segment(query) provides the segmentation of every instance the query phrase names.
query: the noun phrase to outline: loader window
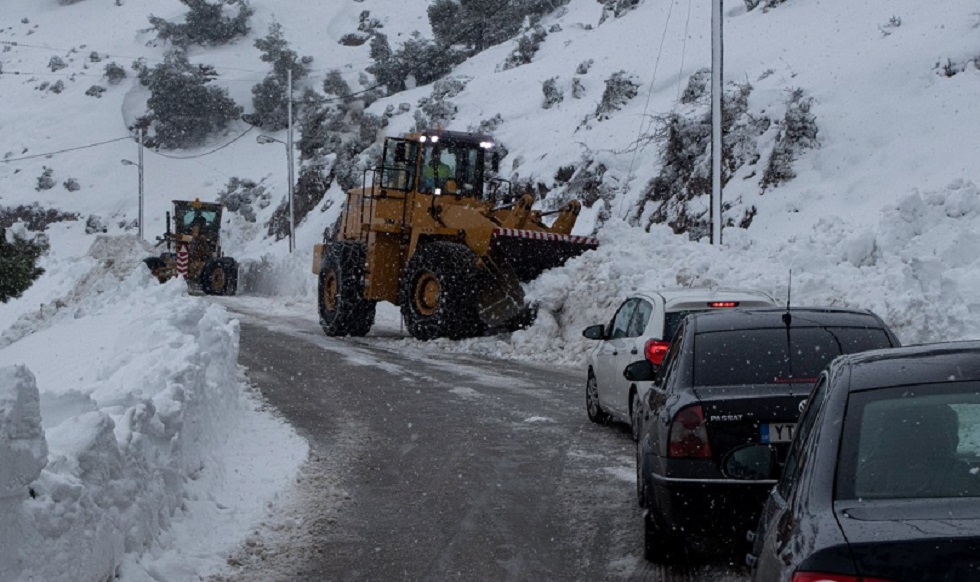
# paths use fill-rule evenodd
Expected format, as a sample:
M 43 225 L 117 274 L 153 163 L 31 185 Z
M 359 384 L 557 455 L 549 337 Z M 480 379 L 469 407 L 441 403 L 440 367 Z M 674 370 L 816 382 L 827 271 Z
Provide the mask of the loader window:
M 192 227 L 197 226 L 201 232 L 211 232 L 216 230 L 217 226 L 217 214 L 216 210 L 186 208 L 179 214 L 180 220 L 178 227 L 179 233 L 190 234 Z
M 400 140 L 389 139 L 386 146 L 384 162 L 381 171 L 381 184 L 383 188 L 387 188 L 408 191 L 414 186 L 415 162 L 417 156 L 417 143 Z
M 466 196 L 482 196 L 483 185 L 482 174 L 483 174 L 482 151 L 478 146 L 469 144 L 440 143 L 425 145 L 420 190 L 425 191 L 434 191 L 437 187 L 443 194 L 460 194 Z

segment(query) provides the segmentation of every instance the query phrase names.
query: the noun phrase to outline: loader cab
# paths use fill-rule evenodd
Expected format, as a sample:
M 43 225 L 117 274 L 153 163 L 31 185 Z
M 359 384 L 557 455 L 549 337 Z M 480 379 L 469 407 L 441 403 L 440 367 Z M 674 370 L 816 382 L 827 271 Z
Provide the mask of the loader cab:
M 182 235 L 193 235 L 196 227 L 199 236 L 202 235 L 209 239 L 217 238 L 220 226 L 221 209 L 219 205 L 196 202 L 174 201 L 174 213 L 175 233 Z
M 479 134 L 438 130 L 432 130 L 410 135 L 405 138 L 389 138 L 386 143 L 383 181 L 386 186 L 405 190 L 414 189 L 421 193 L 465 197 L 484 198 L 486 183 L 489 175 L 496 171 L 499 158 L 490 137 Z

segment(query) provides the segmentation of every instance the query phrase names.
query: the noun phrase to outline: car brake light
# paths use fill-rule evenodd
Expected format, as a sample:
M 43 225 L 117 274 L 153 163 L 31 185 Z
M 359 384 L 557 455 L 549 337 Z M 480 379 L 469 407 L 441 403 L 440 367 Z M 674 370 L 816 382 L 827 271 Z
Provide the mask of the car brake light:
M 719 301 L 715 302 L 709 302 L 708 305 L 711 308 L 731 308 L 738 307 L 739 302 L 731 301 Z
M 668 456 L 672 458 L 711 458 L 712 454 L 710 445 L 708 441 L 702 408 L 699 404 L 682 409 L 671 422 Z
M 649 362 L 655 365 L 661 365 L 664 358 L 670 346 L 670 342 L 650 339 L 645 342 L 644 349 L 644 356 Z
M 891 582 L 891 581 L 879 578 L 855 576 L 849 575 L 828 573 L 806 572 L 795 572 L 792 578 L 792 582 Z

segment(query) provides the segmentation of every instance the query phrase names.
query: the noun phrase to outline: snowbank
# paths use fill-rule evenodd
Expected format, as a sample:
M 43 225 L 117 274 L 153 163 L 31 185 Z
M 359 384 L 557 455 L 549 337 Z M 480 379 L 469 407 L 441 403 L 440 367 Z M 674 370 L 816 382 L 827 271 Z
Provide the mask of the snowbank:
M 307 453 L 305 443 L 286 427 L 258 412 L 246 394 L 237 364 L 239 326 L 222 307 L 187 294 L 186 284 L 177 280 L 161 286 L 139 262 L 146 250 L 135 237 L 99 237 L 88 253 L 89 270 L 68 295 L 20 318 L 4 336 L 8 345 L 0 351 L 0 451 L 5 478 L 0 485 L 0 554 L 0 580 L 103 581 L 116 575 L 125 563 L 130 570 L 127 579 L 151 579 L 155 566 L 173 547 L 166 534 L 193 511 L 219 529 L 221 518 L 213 519 L 198 502 L 203 498 L 211 507 L 234 506 L 237 512 L 223 521 L 252 521 L 265 510 L 264 506 L 291 478 Z M 249 469 L 262 465 L 265 483 L 243 494 L 241 481 L 249 482 Z M 185 566 L 200 574 L 221 565 L 190 562 L 185 555 Z M 230 547 L 241 540 L 216 532 L 218 543 Z M 235 495 L 234 502 L 221 503 L 222 494 Z M 240 536 L 241 525 L 228 530 Z M 238 454 L 244 447 L 251 455 Z

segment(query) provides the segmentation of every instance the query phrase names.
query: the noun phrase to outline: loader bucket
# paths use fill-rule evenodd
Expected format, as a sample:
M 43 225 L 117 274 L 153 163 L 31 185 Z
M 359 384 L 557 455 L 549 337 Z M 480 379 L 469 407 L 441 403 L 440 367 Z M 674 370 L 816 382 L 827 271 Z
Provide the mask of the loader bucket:
M 529 282 L 547 270 L 562 265 L 566 260 L 598 247 L 597 238 L 591 237 L 559 234 L 541 231 L 500 228 L 494 228 L 490 243 L 490 254 L 496 261 L 508 265 L 521 282 Z

